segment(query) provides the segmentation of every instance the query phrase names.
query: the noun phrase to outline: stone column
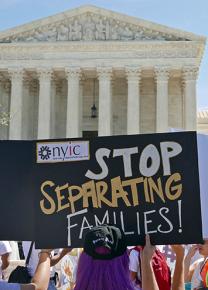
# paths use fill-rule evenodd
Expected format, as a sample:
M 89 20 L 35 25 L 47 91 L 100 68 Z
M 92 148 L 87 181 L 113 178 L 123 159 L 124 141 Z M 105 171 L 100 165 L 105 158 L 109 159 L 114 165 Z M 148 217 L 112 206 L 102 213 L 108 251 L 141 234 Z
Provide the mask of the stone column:
M 98 135 L 100 136 L 104 136 L 111 135 L 112 133 L 112 89 L 111 84 L 112 72 L 112 68 L 102 67 L 97 69 L 98 76 L 99 82 L 99 99 L 98 128 Z
M 32 134 L 33 119 L 31 118 L 32 108 L 32 104 L 30 96 L 30 80 L 29 78 L 25 78 L 24 80 L 23 87 L 23 105 L 22 124 L 22 138 L 25 139 L 32 139 Z
M 39 92 L 39 86 L 38 81 L 37 79 L 33 79 L 31 80 L 30 89 L 30 94 L 32 109 L 32 113 L 30 117 L 32 121 L 31 132 L 31 139 L 37 139 L 38 137 L 38 110 L 39 96 L 38 98 Z
M 16 68 L 9 70 L 9 72 L 11 79 L 11 89 L 10 110 L 10 114 L 9 133 L 9 139 L 18 140 L 22 139 L 22 108 L 23 88 L 23 74 L 24 72 L 22 68 Z
M 184 115 L 184 119 L 183 117 L 184 123 L 184 129 L 187 130 L 196 130 L 197 128 L 197 111 L 196 90 L 196 82 L 198 70 L 196 67 L 190 67 L 184 67 L 183 72 L 183 89 Z
M 80 129 L 79 127 L 80 133 L 81 138 L 83 133 L 82 132 L 83 128 L 82 130 L 83 124 L 83 92 L 84 80 L 86 79 L 82 78 L 80 81 L 79 96 L 80 94 L 80 109 L 79 113 L 80 121 Z
M 80 132 L 80 125 L 81 127 L 80 120 L 80 83 L 81 71 L 79 67 L 70 67 L 72 68 L 67 68 L 65 69 L 66 75 L 68 82 L 67 106 L 66 129 L 66 137 L 69 138 L 74 137 L 72 138 L 81 137 Z
M 168 120 L 168 89 L 169 69 L 166 67 L 156 67 L 155 70 L 155 75 L 157 87 L 156 100 L 156 132 L 167 132 L 169 131 Z
M 51 77 L 52 73 L 51 69 L 47 68 L 43 68 L 38 71 L 39 83 L 39 97 L 38 118 L 38 139 L 49 139 L 50 137 L 51 114 Z
M 9 109 L 9 104 L 10 88 L 10 84 L 9 80 L 4 77 L 3 75 L 4 74 L 0 75 L 0 115 L 1 113 L 0 120 L 0 138 L 1 140 L 5 140 L 8 139 L 9 125 L 10 118 Z
M 128 83 L 128 90 L 127 111 L 127 134 L 136 134 L 140 133 L 140 88 L 141 72 L 141 68 L 135 67 L 128 67 L 126 68 L 126 72 Z
M 56 89 L 58 84 L 58 80 L 57 80 L 54 78 L 53 77 L 51 84 L 51 125 L 50 132 L 51 130 L 50 134 L 51 138 L 56 138 L 56 134 L 55 136 L 56 130 L 56 126 L 55 128 L 56 124 Z

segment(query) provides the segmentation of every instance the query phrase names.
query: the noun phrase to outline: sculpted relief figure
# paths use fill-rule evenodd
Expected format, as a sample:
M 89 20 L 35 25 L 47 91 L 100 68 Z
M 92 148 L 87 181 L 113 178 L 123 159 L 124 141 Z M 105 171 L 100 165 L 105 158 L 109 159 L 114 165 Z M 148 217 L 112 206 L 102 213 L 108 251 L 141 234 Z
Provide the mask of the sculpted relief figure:
M 13 39 L 12 38 L 12 42 L 23 42 L 24 40 L 24 36 L 21 34 L 19 35 Z
M 120 32 L 121 40 L 132 40 L 133 38 L 133 34 L 132 30 L 128 29 L 130 28 L 126 26 L 123 30 L 121 27 Z
M 95 23 L 92 21 L 91 17 L 88 17 L 86 22 L 84 24 L 84 32 L 83 39 L 89 41 L 94 40 L 95 38 Z
M 107 35 L 109 34 L 107 31 L 107 26 L 103 24 L 101 19 L 100 18 L 99 23 L 96 24 L 96 28 L 95 37 L 97 40 L 105 40 L 107 39 Z
M 46 32 L 43 32 L 45 31 L 41 28 L 39 28 L 35 30 L 34 37 L 34 41 L 47 41 L 47 36 Z
M 111 39 L 114 40 L 119 40 L 120 39 L 118 31 L 118 27 L 114 26 L 116 27 L 112 27 L 111 30 Z
M 135 40 L 140 40 L 144 39 L 144 32 L 142 29 L 138 31 L 136 31 L 135 36 L 134 35 Z
M 118 40 L 120 39 L 119 34 L 119 30 L 118 32 L 119 28 L 119 23 L 114 23 L 114 21 L 110 21 L 109 28 L 110 26 L 109 38 L 112 40 Z
M 80 24 L 79 23 L 76 19 L 75 22 L 72 24 L 70 24 L 69 29 L 69 39 L 73 41 L 77 41 L 82 39 L 82 25 Z
M 34 38 L 35 29 L 34 31 L 34 29 L 29 33 L 25 34 L 25 41 L 28 42 L 34 42 L 38 40 Z
M 48 39 L 48 41 L 56 41 L 57 39 L 57 31 L 56 27 L 50 27 L 50 28 L 47 33 Z
M 62 23 L 59 27 L 58 30 L 57 40 L 60 41 L 65 41 L 69 40 L 69 29 L 66 25 Z

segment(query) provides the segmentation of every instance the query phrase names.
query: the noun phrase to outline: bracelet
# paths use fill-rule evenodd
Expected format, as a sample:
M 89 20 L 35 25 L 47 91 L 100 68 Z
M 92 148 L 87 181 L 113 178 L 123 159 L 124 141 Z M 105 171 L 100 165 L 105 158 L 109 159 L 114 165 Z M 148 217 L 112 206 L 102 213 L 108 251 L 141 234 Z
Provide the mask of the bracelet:
M 38 255 L 39 259 L 41 257 L 39 256 L 43 253 L 48 254 L 49 258 L 52 259 L 52 255 L 51 252 L 45 251 L 40 251 Z

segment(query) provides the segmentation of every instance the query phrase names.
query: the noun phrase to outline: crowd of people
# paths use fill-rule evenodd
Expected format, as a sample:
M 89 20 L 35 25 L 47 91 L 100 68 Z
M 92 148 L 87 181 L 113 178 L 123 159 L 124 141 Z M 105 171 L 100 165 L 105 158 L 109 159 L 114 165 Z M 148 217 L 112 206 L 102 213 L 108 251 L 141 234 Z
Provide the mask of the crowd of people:
M 165 258 L 158 247 L 151 245 L 151 239 L 147 234 L 146 239 L 146 243 L 144 247 L 136 247 L 129 249 L 126 244 L 125 236 L 121 230 L 115 226 L 103 225 L 92 229 L 86 234 L 85 238 L 84 247 L 79 259 L 77 267 L 75 286 L 71 289 L 78 290 L 190 290 L 199 290 L 208 289 L 208 257 L 208 240 L 205 240 L 203 244 L 191 246 L 186 254 L 184 245 L 170 245 L 176 257 L 174 270 L 172 276 Z M 0 290 L 56 290 L 56 284 L 52 267 L 71 251 L 69 248 L 60 250 L 54 255 L 52 250 L 35 250 L 34 243 L 28 242 L 23 242 L 23 249 L 26 258 L 30 254 L 30 260 L 27 265 L 29 273 L 31 277 L 31 282 L 26 284 L 14 283 L 9 283 L 4 280 L 4 272 L 9 264 L 9 256 L 11 253 L 11 248 L 9 242 L 0 242 L 0 255 L 1 259 L 0 276 Z M 193 262 L 193 258 L 197 251 L 202 257 Z

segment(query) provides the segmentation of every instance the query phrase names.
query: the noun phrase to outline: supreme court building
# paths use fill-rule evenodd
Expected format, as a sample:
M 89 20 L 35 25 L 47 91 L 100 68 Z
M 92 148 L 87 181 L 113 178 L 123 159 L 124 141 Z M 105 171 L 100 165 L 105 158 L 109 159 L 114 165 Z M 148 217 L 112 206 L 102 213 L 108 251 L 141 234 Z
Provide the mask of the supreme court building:
M 161 132 L 169 131 L 169 128 L 178 128 L 186 130 L 196 130 L 197 121 L 196 106 L 196 82 L 205 44 L 205 38 L 192 33 L 186 32 L 92 6 L 84 6 L 4 31 L 0 33 L 0 104 L 5 111 L 10 113 L 10 119 L 9 126 L 1 128 L 0 139 L 34 139 L 90 136 Z

